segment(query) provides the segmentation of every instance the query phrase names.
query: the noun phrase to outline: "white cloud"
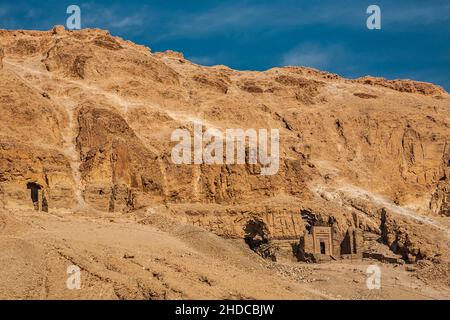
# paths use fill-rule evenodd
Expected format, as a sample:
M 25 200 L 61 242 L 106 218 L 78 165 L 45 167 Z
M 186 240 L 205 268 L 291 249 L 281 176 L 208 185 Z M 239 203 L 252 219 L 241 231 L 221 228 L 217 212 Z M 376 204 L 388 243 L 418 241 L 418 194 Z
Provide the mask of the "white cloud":
M 347 0 L 341 1 L 326 1 L 318 3 L 292 2 L 278 2 L 266 3 L 250 2 L 237 4 L 233 2 L 220 5 L 199 13 L 178 14 L 175 18 L 168 16 L 164 24 L 165 31 L 160 38 L 189 37 L 193 38 L 213 34 L 231 32 L 243 32 L 252 29 L 264 29 L 273 30 L 279 28 L 297 28 L 309 26 L 325 25 L 331 27 L 342 27 L 365 30 L 368 15 L 366 11 L 368 4 Z M 401 29 L 426 25 L 437 24 L 450 20 L 450 4 L 435 5 L 423 2 L 408 6 L 395 3 L 380 4 L 382 12 L 382 24 L 386 27 L 391 24 L 397 29 Z
M 207 35 L 212 33 L 227 32 L 232 31 L 239 32 L 243 32 L 247 29 L 275 28 L 296 27 L 318 24 L 345 25 L 352 25 L 360 24 L 365 27 L 365 12 L 366 8 L 362 6 L 347 5 L 343 2 L 337 3 L 330 2 L 323 5 L 303 5 L 299 3 L 295 5 L 291 5 L 276 3 L 265 4 L 253 3 L 247 5 L 243 4 L 232 4 L 221 5 L 197 14 L 182 14 L 174 19 L 168 21 L 166 25 L 167 31 L 161 38 L 174 37 L 195 37 Z M 356 15 L 359 11 L 360 15 Z
M 167 27 L 168 31 L 164 37 L 186 36 L 195 37 L 217 32 L 220 31 L 228 31 L 232 29 L 245 27 L 256 23 L 261 15 L 263 10 L 261 6 L 243 7 L 220 6 L 199 14 L 185 14 L 178 17 L 167 23 Z
M 195 63 L 200 65 L 211 66 L 215 64 L 215 59 L 209 56 L 188 56 L 187 59 Z
M 313 43 L 307 43 L 298 46 L 289 51 L 282 56 L 281 61 L 281 66 L 306 66 L 315 68 L 320 69 L 326 69 L 332 65 L 343 57 L 343 51 L 342 47 L 337 45 L 325 46 L 321 46 L 317 44 Z
M 403 7 L 399 6 L 389 7 L 391 6 L 382 7 L 382 16 L 388 24 L 392 24 L 405 26 L 407 28 L 411 26 L 428 25 L 450 21 L 450 4 L 446 4 L 432 5 L 425 2 L 423 3 L 419 3 L 413 6 Z
M 126 28 L 130 27 L 141 26 L 144 24 L 144 20 L 145 20 L 143 16 L 139 14 L 136 14 L 132 16 L 123 17 L 123 18 L 118 16 L 114 17 L 115 18 L 110 21 L 109 25 L 116 28 Z
M 106 29 L 126 29 L 127 32 L 138 32 L 148 24 L 152 17 L 153 12 L 144 6 L 137 12 L 129 12 L 120 7 L 109 7 L 107 8 L 90 3 L 81 4 L 82 16 L 82 27 L 96 27 Z

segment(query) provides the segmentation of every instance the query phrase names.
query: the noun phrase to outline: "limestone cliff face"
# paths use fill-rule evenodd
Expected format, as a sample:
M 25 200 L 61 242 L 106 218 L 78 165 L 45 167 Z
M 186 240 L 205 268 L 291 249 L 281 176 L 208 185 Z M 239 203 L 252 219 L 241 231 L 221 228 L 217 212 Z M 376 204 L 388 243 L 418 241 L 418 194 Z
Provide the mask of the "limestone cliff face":
M 120 213 L 161 205 L 175 208 L 173 212 L 191 223 L 201 225 L 223 236 L 242 237 L 246 219 L 257 216 L 265 220 L 273 237 L 281 239 L 296 238 L 304 231 L 304 223 L 299 215 L 301 209 L 307 207 L 318 213 L 336 217 L 341 228 L 355 224 L 353 215 L 361 215 L 358 227 L 380 233 L 381 216 L 375 212 L 390 205 L 439 220 L 440 224 L 449 225 L 441 216 L 449 216 L 450 120 L 450 96 L 437 85 L 409 80 L 388 80 L 370 77 L 348 80 L 333 74 L 303 67 L 274 68 L 264 72 L 236 71 L 224 66 L 205 67 L 192 63 L 176 52 L 152 53 L 150 49 L 113 36 L 105 31 L 92 29 L 72 32 L 59 27 L 49 31 L 0 31 L 0 139 L 0 200 L 2 206 L 13 209 L 32 206 L 26 186 L 29 181 L 39 183 L 48 195 L 49 210 L 61 211 L 88 210 Z M 205 129 L 278 129 L 280 133 L 280 168 L 276 175 L 260 176 L 260 165 L 177 165 L 171 162 L 171 133 L 178 128 L 192 130 L 193 121 L 201 121 Z M 372 201 L 373 208 L 365 212 L 349 205 L 349 199 L 362 198 Z
M 2 47 L 0 47 L 0 69 L 3 68 L 3 61 L 4 55 L 4 51 Z

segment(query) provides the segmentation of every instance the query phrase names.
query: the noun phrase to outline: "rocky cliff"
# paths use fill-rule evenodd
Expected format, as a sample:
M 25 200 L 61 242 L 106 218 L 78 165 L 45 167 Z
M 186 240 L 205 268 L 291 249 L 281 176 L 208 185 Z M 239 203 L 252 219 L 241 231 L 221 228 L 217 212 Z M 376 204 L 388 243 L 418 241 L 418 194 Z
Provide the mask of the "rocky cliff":
M 448 257 L 450 216 L 450 97 L 440 86 L 409 80 L 389 80 L 371 77 L 349 80 L 334 74 L 303 67 L 274 68 L 263 72 L 237 71 L 224 66 L 203 67 L 186 60 L 182 54 L 170 51 L 153 53 L 150 49 L 113 36 L 102 30 L 68 31 L 58 26 L 51 31 L 0 31 L 0 206 L 11 211 L 34 207 L 26 184 L 32 182 L 38 184 L 46 198 L 49 212 L 69 214 L 77 211 L 123 213 L 145 208 L 164 206 L 180 219 L 206 228 L 224 237 L 244 237 L 246 221 L 255 217 L 264 220 L 273 239 L 297 239 L 306 229 L 300 211 L 307 210 L 317 216 L 332 217 L 342 231 L 352 226 L 381 235 L 392 250 L 415 259 Z M 278 129 L 280 133 L 280 162 L 278 174 L 262 176 L 260 165 L 248 164 L 208 165 L 204 164 L 178 165 L 171 162 L 172 132 L 177 129 L 192 130 L 193 122 L 202 122 L 204 130 L 214 128 L 224 131 L 230 128 Z

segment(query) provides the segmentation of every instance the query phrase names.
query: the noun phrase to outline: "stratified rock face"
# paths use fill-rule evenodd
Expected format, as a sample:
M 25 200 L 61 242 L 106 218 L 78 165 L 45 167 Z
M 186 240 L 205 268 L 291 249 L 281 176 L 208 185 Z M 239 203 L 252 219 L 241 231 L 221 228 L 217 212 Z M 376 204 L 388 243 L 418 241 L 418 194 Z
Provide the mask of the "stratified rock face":
M 445 216 L 450 216 L 450 150 L 446 144 L 445 152 L 442 158 L 442 168 L 441 173 L 442 175 L 436 187 L 436 189 L 432 196 L 432 199 L 430 203 L 430 209 L 435 213 Z
M 0 108 L 0 204 L 8 209 L 33 207 L 26 183 L 36 182 L 46 190 L 49 211 L 99 210 L 119 213 L 164 204 L 182 219 L 207 228 L 225 237 L 243 237 L 246 224 L 250 219 L 262 219 L 274 239 L 297 239 L 304 232 L 306 224 L 299 212 L 306 208 L 319 215 L 334 218 L 337 228 L 343 232 L 350 227 L 381 233 L 380 208 L 395 206 L 392 215 L 401 214 L 408 208 L 408 215 L 429 215 L 432 220 L 449 215 L 450 97 L 442 88 L 432 84 L 407 80 L 388 80 L 370 77 L 350 81 L 333 74 L 303 67 L 274 68 L 263 72 L 236 71 L 224 66 L 203 67 L 186 60 L 182 54 L 173 51 L 153 53 L 147 48 L 113 36 L 102 30 L 65 31 L 61 26 L 49 31 L 0 31 Z M 171 141 L 171 133 L 178 128 L 193 131 L 193 123 L 201 121 L 204 129 L 278 129 L 280 133 L 280 157 L 278 173 L 266 176 L 261 175 L 261 166 L 250 164 L 208 165 L 204 164 L 178 165 L 171 161 L 171 151 L 176 143 Z M 438 231 L 448 240 L 444 221 Z M 359 207 L 358 198 L 370 203 Z M 405 254 L 420 255 L 409 248 Z M 394 227 L 388 234 L 399 234 Z
M 447 179 L 439 182 L 433 195 L 430 204 L 430 209 L 434 212 L 441 215 L 446 216 L 450 216 L 450 185 Z
M 0 46 L 0 69 L 3 68 L 3 64 L 4 52 L 3 48 Z
M 392 89 L 400 92 L 417 93 L 425 95 L 432 95 L 441 94 L 445 92 L 442 88 L 429 83 L 407 80 L 395 80 L 391 81 L 383 78 L 368 77 L 364 77 L 357 80 L 357 82 L 367 84 L 380 86 Z
M 383 209 L 380 211 L 381 217 L 381 224 L 380 228 L 382 237 L 381 238 L 384 243 L 387 244 L 394 253 L 402 255 L 403 259 L 412 263 L 424 259 L 437 261 L 444 255 L 448 256 L 449 247 L 445 245 L 445 241 L 441 244 L 439 233 L 433 232 L 433 229 L 428 226 L 422 226 L 416 222 L 412 222 L 402 218 L 395 217 L 389 212 Z M 427 229 L 429 233 L 425 237 L 426 231 Z
M 74 207 L 76 203 L 74 192 L 74 186 L 69 161 L 63 154 L 50 150 L 35 148 L 35 147 L 2 137 L 0 141 L 0 190 L 1 194 L 0 203 L 4 208 L 11 209 L 33 209 L 33 203 L 30 196 L 30 192 L 27 188 L 27 182 L 35 182 L 42 186 L 48 198 L 47 201 L 54 207 L 61 209 L 70 209 Z

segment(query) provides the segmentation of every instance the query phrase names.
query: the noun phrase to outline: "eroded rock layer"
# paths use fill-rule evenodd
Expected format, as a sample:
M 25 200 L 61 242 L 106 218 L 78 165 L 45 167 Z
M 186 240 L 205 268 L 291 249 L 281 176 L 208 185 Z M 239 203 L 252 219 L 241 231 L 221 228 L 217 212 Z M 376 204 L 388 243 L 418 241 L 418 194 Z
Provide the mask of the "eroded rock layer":
M 332 217 L 342 233 L 350 226 L 378 234 L 393 250 L 411 260 L 444 256 L 448 254 L 450 202 L 450 97 L 440 86 L 409 80 L 390 80 L 368 77 L 350 80 L 325 72 L 303 67 L 274 68 L 263 72 L 237 71 L 224 66 L 203 67 L 186 60 L 182 54 L 171 51 L 152 53 L 150 49 L 110 35 L 107 31 L 89 29 L 72 32 L 59 27 L 49 31 L 0 31 L 0 205 L 7 209 L 33 208 L 29 183 L 36 183 L 50 211 L 70 213 L 79 210 L 120 214 L 147 207 L 165 206 L 182 219 L 226 237 L 244 237 L 247 220 L 257 217 L 265 222 L 273 239 L 298 239 L 307 224 L 300 214 L 302 210 L 310 210 L 314 215 Z M 201 122 L 204 129 L 278 129 L 280 133 L 280 165 L 276 175 L 261 176 L 261 165 L 246 164 L 210 165 L 205 164 L 177 165 L 171 161 L 171 133 L 178 128 L 192 130 L 193 122 Z M 441 244 L 436 248 L 435 237 Z

